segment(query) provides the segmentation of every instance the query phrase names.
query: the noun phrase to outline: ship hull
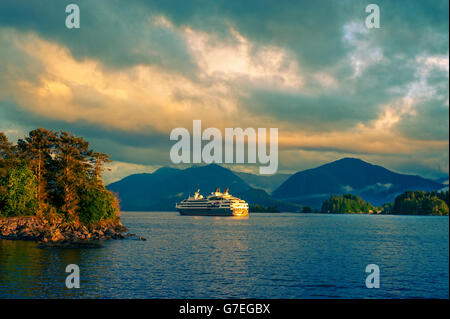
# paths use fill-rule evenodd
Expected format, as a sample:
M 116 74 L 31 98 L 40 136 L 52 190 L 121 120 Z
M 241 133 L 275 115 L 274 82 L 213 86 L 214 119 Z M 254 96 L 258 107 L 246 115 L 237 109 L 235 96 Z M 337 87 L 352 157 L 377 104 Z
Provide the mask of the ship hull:
M 180 215 L 194 216 L 244 216 L 248 215 L 248 211 L 246 210 L 232 210 L 228 208 L 219 208 L 197 209 L 192 209 L 178 208 L 178 211 Z

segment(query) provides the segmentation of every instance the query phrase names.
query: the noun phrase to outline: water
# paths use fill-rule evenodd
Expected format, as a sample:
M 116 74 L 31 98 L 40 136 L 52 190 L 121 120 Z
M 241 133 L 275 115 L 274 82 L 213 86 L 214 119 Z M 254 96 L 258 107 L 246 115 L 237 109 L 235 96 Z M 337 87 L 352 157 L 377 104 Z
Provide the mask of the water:
M 124 213 L 122 219 L 130 231 L 146 237 L 147 241 L 126 240 L 105 242 L 100 249 L 41 249 L 33 242 L 0 240 L 0 298 L 449 298 L 449 217 L 342 215 L 271 214 L 252 214 L 246 219 L 182 216 L 166 213 Z M 65 285 L 65 268 L 68 263 L 80 265 L 81 289 L 67 289 Z M 380 289 L 367 289 L 365 285 L 365 266 L 373 263 L 380 267 Z

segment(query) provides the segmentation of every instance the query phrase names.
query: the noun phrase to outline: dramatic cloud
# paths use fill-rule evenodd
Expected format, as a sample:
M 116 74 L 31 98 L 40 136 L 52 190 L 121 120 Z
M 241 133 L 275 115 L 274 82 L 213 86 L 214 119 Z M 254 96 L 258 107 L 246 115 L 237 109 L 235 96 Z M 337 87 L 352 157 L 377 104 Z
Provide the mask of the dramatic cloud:
M 403 2 L 381 1 L 381 29 L 366 29 L 364 22 L 366 1 L 327 1 L 318 5 L 316 1 L 289 2 L 253 1 L 238 2 L 222 1 L 142 1 L 114 2 L 102 0 L 77 2 L 81 11 L 81 29 L 65 29 L 65 3 L 49 0 L 38 3 L 17 0 L 0 2 L 0 129 L 14 140 L 37 126 L 68 130 L 89 139 L 94 147 L 111 154 L 116 163 L 108 174 L 108 182 L 130 173 L 149 171 L 163 165 L 169 165 L 170 131 L 176 127 L 191 128 L 193 119 L 201 119 L 203 127 L 275 127 L 279 128 L 280 154 L 280 172 L 290 172 L 318 165 L 345 156 L 354 156 L 403 172 L 421 174 L 432 177 L 448 173 L 449 115 L 448 1 L 413 1 Z M 251 172 L 255 167 L 240 167 Z
M 221 39 L 213 38 L 209 34 L 197 32 L 191 29 L 186 29 L 185 32 L 189 47 L 192 51 L 201 70 L 201 75 L 205 77 L 212 77 L 218 80 L 230 81 L 242 79 L 242 78 L 252 82 L 260 82 L 268 86 L 273 85 L 283 88 L 290 88 L 295 89 L 301 87 L 303 82 L 299 71 L 299 67 L 296 61 L 288 56 L 286 51 L 274 46 L 266 46 L 256 47 L 234 29 L 230 30 L 235 39 L 236 43 L 230 44 L 223 44 Z

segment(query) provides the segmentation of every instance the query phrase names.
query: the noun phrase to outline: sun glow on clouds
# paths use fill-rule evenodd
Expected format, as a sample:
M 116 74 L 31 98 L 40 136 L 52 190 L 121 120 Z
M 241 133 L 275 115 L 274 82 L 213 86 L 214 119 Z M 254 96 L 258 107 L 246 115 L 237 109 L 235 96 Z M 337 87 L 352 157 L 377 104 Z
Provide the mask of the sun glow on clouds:
M 417 62 L 422 63 L 425 67 L 422 71 L 425 75 L 429 75 L 427 74 L 434 68 L 436 68 L 446 72 L 448 78 L 449 66 L 449 58 L 448 54 L 444 56 L 421 56 L 417 58 Z
M 100 62 L 93 60 L 76 60 L 67 49 L 41 39 L 34 35 L 16 34 L 24 40 L 16 43 L 19 48 L 42 65 L 44 72 L 40 73 L 38 83 L 22 78 L 16 78 L 9 84 L 15 99 L 23 107 L 42 116 L 69 122 L 83 121 L 126 131 L 166 132 L 171 127 L 192 125 L 192 118 L 197 116 L 201 117 L 208 113 L 208 120 L 212 123 L 221 123 L 225 119 L 236 118 L 237 108 L 235 99 L 227 87 L 220 83 L 202 86 L 179 74 L 169 72 L 155 66 L 139 65 L 117 71 L 106 69 Z M 16 65 L 9 68 L 20 68 Z M 210 112 L 213 108 L 217 112 Z
M 444 56 L 420 56 L 416 58 L 416 62 L 418 66 L 416 74 L 417 80 L 411 84 L 409 89 L 408 96 L 427 99 L 436 96 L 436 89 L 428 84 L 428 79 L 432 73 L 432 72 L 437 70 L 441 72 L 442 75 L 447 78 L 447 80 L 443 88 L 447 91 L 447 95 L 440 98 L 446 99 L 445 106 L 449 107 L 448 98 L 448 89 L 449 67 L 449 58 L 448 53 Z
M 317 94 L 317 89 L 311 87 L 318 84 L 320 88 L 334 89 L 338 86 L 338 82 L 331 74 L 324 71 L 314 72 L 310 74 L 302 73 L 300 65 L 293 52 L 285 48 L 269 45 L 263 45 L 254 43 L 242 35 L 238 30 L 231 26 L 227 27 L 232 39 L 224 40 L 217 35 L 196 30 L 188 26 L 176 28 L 165 16 L 156 16 L 149 20 L 154 25 L 178 33 L 183 37 L 199 69 L 200 77 L 209 81 L 221 82 L 229 84 L 238 83 L 255 87 L 262 87 L 274 91 L 302 92 L 308 94 Z
M 340 153 L 355 154 L 413 154 L 419 152 L 425 152 L 438 151 L 448 147 L 448 141 L 426 141 L 411 139 L 398 135 L 392 130 L 383 130 L 377 128 L 392 126 L 398 122 L 398 118 L 394 114 L 386 113 L 380 119 L 367 124 L 361 123 L 345 131 L 340 131 L 317 133 L 313 134 L 303 131 L 292 132 L 280 137 L 278 146 L 282 149 L 300 149 L 314 151 L 332 151 Z
M 375 64 L 383 60 L 383 52 L 381 48 L 376 46 L 370 41 L 368 36 L 369 30 L 364 26 L 363 22 L 351 22 L 343 26 L 343 42 L 353 48 L 353 50 L 349 57 L 354 70 L 353 78 L 359 78 L 363 73 L 370 65 Z
M 421 141 L 401 135 L 395 130 L 405 117 L 416 116 L 421 101 L 435 97 L 435 87 L 428 84 L 428 78 L 434 70 L 448 71 L 448 56 L 421 55 L 411 60 L 418 72 L 408 86 L 399 88 L 402 97 L 377 106 L 378 113 L 375 118 L 363 120 L 339 131 L 310 132 L 303 129 L 300 121 L 294 124 L 260 112 L 256 106 L 253 112 L 246 109 L 242 97 L 251 98 L 253 88 L 296 95 L 320 96 L 338 88 L 348 92 L 352 91 L 352 83 L 363 80 L 370 67 L 386 60 L 382 49 L 368 37 L 367 29 L 360 23 L 352 22 L 344 25 L 342 41 L 351 50 L 344 60 L 336 61 L 335 70 L 344 65 L 352 66 L 353 74 L 345 78 L 339 78 L 333 71 L 333 67 L 327 70 L 306 70 L 290 49 L 253 42 L 233 27 L 229 26 L 230 37 L 225 40 L 218 35 L 195 29 L 189 26 L 176 26 L 164 16 L 149 17 L 148 22 L 159 28 L 167 29 L 183 38 L 197 68 L 196 74 L 184 74 L 152 64 L 140 64 L 119 69 L 108 69 L 100 60 L 94 59 L 77 60 L 66 47 L 43 39 L 36 34 L 0 29 L 0 32 L 10 33 L 10 45 L 28 56 L 29 60 L 39 65 L 35 72 L 37 82 L 17 71 L 24 67 L 13 62 L 6 67 L 9 89 L 0 88 L 0 97 L 12 97 L 21 107 L 44 117 L 69 122 L 82 122 L 128 132 L 151 133 L 155 132 L 167 134 L 175 127 L 192 127 L 192 119 L 202 119 L 202 127 L 279 127 L 280 152 L 287 151 L 338 152 L 342 154 L 411 154 L 415 152 L 438 151 L 448 146 L 448 141 L 436 140 Z M 152 167 L 121 163 L 108 175 L 112 181 L 119 172 L 149 171 Z M 299 159 L 294 155 L 293 162 Z
M 243 78 L 253 82 L 276 86 L 281 89 L 297 89 L 303 86 L 303 80 L 300 75 L 298 63 L 292 58 L 286 50 L 273 46 L 262 46 L 258 47 L 243 36 L 236 29 L 230 28 L 230 31 L 234 38 L 234 43 L 222 43 L 220 39 L 204 32 L 199 32 L 187 27 L 184 31 L 189 46 L 193 53 L 196 60 L 202 71 L 204 76 L 227 80 Z
M 107 164 L 104 171 L 103 176 L 103 180 L 106 185 L 112 183 L 121 179 L 131 174 L 146 173 L 152 173 L 161 166 L 148 165 L 136 164 L 117 161 L 112 162 Z
M 253 125 L 270 121 L 264 114 L 247 114 L 246 109 L 239 106 L 239 98 L 248 94 L 241 86 L 236 86 L 235 82 L 241 80 L 250 85 L 266 87 L 272 90 L 296 90 L 302 86 L 303 81 L 299 73 L 299 66 L 285 50 L 272 46 L 263 46 L 257 47 L 233 29 L 230 29 L 235 39 L 235 43 L 226 45 L 211 35 L 187 27 L 176 31 L 183 35 L 199 66 L 200 75 L 207 81 L 195 81 L 184 75 L 152 65 L 138 65 L 118 70 L 106 68 L 100 61 L 92 59 L 76 60 L 67 48 L 45 40 L 32 33 L 24 33 L 12 31 L 13 45 L 35 63 L 39 64 L 41 73 L 37 74 L 38 81 L 33 81 L 26 77 L 16 76 L 14 71 L 20 69 L 21 65 L 9 65 L 8 69 L 13 70 L 10 75 L 9 92 L 20 106 L 41 116 L 68 122 L 85 122 L 125 131 L 149 133 L 153 132 L 166 133 L 175 127 L 192 127 L 192 119 L 202 119 L 205 125 L 222 128 L 233 126 L 249 126 L 242 123 L 243 119 L 251 117 Z M 316 74 L 316 79 L 324 86 L 335 86 L 335 80 L 324 72 Z M 161 16 L 151 20 L 153 24 L 163 28 L 174 29 L 170 21 Z
M 413 116 L 417 115 L 416 107 L 420 107 L 421 102 L 435 98 L 436 98 L 436 90 L 428 84 L 428 78 L 432 70 L 435 69 L 445 72 L 448 78 L 449 62 L 448 56 L 428 56 L 424 57 L 420 56 L 415 59 L 416 65 L 416 78 L 406 87 L 406 91 L 404 93 L 404 97 L 388 105 L 382 106 L 382 112 L 374 122 L 373 127 L 377 130 L 388 130 L 392 128 L 406 116 Z M 447 102 L 444 104 L 448 106 L 448 95 L 446 96 Z M 445 97 L 441 97 L 441 99 L 445 99 Z
M 76 61 L 67 49 L 41 39 L 34 35 L 16 35 L 24 37 L 21 49 L 42 64 L 45 71 L 39 77 L 38 83 L 19 78 L 13 85 L 13 94 L 21 106 L 40 115 L 69 122 L 83 121 L 127 131 L 150 132 L 166 132 L 172 128 L 181 126 L 191 127 L 193 118 L 204 118 L 205 126 L 228 127 L 238 126 L 245 111 L 238 108 L 239 102 L 235 96 L 240 94 L 228 86 L 226 81 L 244 75 L 253 80 L 260 79 L 271 81 L 280 80 L 279 85 L 289 87 L 299 87 L 303 81 L 297 76 L 298 66 L 293 67 L 294 72 L 283 73 L 280 69 L 286 54 L 281 50 L 270 48 L 263 49 L 260 59 L 250 62 L 250 42 L 234 31 L 234 35 L 238 41 L 237 46 L 211 46 L 209 36 L 186 28 L 185 32 L 205 75 L 221 79 L 207 86 L 202 86 L 178 74 L 170 73 L 155 66 L 139 65 L 118 71 L 105 69 L 100 62 L 93 60 Z M 269 124 L 285 132 L 280 137 L 280 147 L 314 149 L 332 149 L 344 151 L 376 153 L 411 152 L 424 144 L 397 136 L 393 129 L 405 114 L 414 115 L 413 107 L 414 99 L 408 95 L 410 91 L 417 93 L 417 89 L 411 89 L 403 100 L 382 107 L 378 118 L 367 123 L 361 122 L 354 127 L 340 132 L 308 133 L 297 127 L 294 131 L 291 125 L 251 113 L 252 123 Z M 427 67 L 445 67 L 445 61 L 433 58 L 423 61 Z M 316 73 L 327 86 L 335 86 L 334 79 L 326 74 Z M 158 23 L 166 27 L 172 27 L 168 21 L 159 19 Z M 258 61 L 267 61 L 259 66 Z M 266 54 L 270 59 L 262 58 Z M 247 127 L 248 123 L 240 126 Z

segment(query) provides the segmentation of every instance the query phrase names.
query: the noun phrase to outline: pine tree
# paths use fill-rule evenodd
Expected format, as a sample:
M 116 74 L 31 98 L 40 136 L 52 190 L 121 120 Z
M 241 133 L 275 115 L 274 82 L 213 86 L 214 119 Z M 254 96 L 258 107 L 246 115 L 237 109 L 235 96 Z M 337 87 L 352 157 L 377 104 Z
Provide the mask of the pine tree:
M 89 155 L 92 153 L 89 149 L 89 143 L 80 138 L 74 136 L 66 132 L 57 132 L 55 152 L 54 158 L 56 163 L 55 172 L 55 178 L 57 183 L 56 195 L 61 205 L 60 208 L 68 221 L 78 224 L 79 220 L 77 213 L 79 203 L 78 190 L 85 184 L 88 173 L 91 168 Z
M 47 177 L 49 165 L 51 167 L 52 155 L 52 151 L 54 147 L 56 136 L 53 132 L 43 128 L 39 128 L 30 132 L 28 137 L 24 139 L 19 139 L 18 144 L 19 155 L 28 162 L 36 178 L 36 198 L 38 205 L 38 215 L 42 215 L 45 203 L 48 202 Z
M 105 163 L 110 162 L 109 155 L 91 150 L 88 142 L 67 132 L 55 132 L 40 128 L 30 132 L 28 136 L 19 140 L 17 146 L 12 145 L 4 134 L 0 132 L 0 214 L 10 216 L 35 215 L 42 218 L 52 219 L 56 217 L 68 223 L 70 227 L 77 227 L 80 222 L 85 224 L 107 220 L 112 220 L 118 217 L 119 207 L 117 199 L 105 187 L 102 180 L 102 174 Z
M 7 179 L 7 175 L 8 171 L 13 167 L 14 155 L 14 149 L 12 145 L 8 140 L 6 136 L 3 132 L 0 132 L 0 215 L 5 208 L 6 204 L 7 184 L 8 186 Z
M 110 157 L 108 154 L 96 152 L 92 152 L 88 155 L 91 157 L 91 160 L 93 171 L 92 175 L 96 182 L 102 184 L 102 175 L 104 164 L 107 163 L 111 162 Z
M 24 162 L 19 165 L 10 169 L 7 174 L 7 178 L 2 182 L 6 182 L 6 192 L 0 193 L 0 199 L 4 204 L 1 213 L 4 216 L 17 216 L 32 215 L 35 213 L 37 206 L 36 195 L 35 197 L 36 189 L 36 180 L 34 174 Z

